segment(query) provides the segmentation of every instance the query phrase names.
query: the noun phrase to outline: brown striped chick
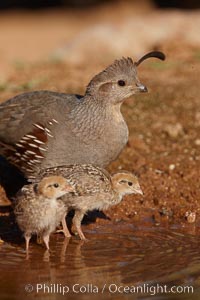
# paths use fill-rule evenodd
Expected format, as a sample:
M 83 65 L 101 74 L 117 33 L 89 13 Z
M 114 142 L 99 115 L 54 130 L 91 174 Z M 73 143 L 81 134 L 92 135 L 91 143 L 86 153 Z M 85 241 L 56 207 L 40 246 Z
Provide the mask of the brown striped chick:
M 43 176 L 59 174 L 66 178 L 75 189 L 75 193 L 64 195 L 62 199 L 66 206 L 66 215 L 69 210 L 74 209 L 75 213 L 73 220 L 73 223 L 81 239 L 85 241 L 85 237 L 81 229 L 81 222 L 84 215 L 89 211 L 97 209 L 101 210 L 106 209 L 121 202 L 124 195 L 131 194 L 143 194 L 137 178 L 131 172 L 121 171 L 111 176 L 106 170 L 90 165 L 71 165 L 69 166 L 62 166 L 54 168 L 50 168 L 40 172 L 39 176 Z M 70 237 L 71 236 L 66 225 L 65 217 L 62 221 L 64 236 Z
M 24 236 L 26 240 L 26 249 L 28 252 L 29 246 L 29 242 L 32 234 L 36 234 L 40 236 L 43 240 L 45 244 L 47 249 L 49 249 L 49 238 L 50 234 L 54 231 L 56 227 L 61 221 L 65 213 L 64 206 L 63 202 L 58 200 L 58 198 L 66 194 L 75 191 L 72 187 L 67 181 L 66 179 L 61 176 L 52 176 L 50 177 L 45 177 L 37 184 L 32 184 L 24 186 L 16 195 L 16 202 L 14 211 L 15 213 L 17 222 L 20 228 L 24 232 Z

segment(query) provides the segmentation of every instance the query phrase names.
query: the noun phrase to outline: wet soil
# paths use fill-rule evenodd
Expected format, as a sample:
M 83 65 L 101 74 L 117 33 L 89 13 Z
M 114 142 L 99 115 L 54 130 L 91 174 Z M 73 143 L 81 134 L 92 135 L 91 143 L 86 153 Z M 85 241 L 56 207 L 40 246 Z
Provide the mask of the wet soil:
M 194 294 L 166 295 L 157 294 L 154 299 L 199 299 L 199 289 L 200 259 L 199 255 L 200 193 L 200 122 L 199 83 L 200 71 L 199 48 L 174 40 L 173 44 L 169 42 L 159 47 L 165 51 L 168 59 L 164 62 L 148 61 L 138 69 L 140 81 L 148 87 L 149 93 L 136 96 L 126 100 L 122 108 L 123 114 L 128 124 L 130 132 L 128 144 L 117 160 L 107 168 L 112 172 L 122 169 L 132 171 L 138 175 L 145 196 L 128 196 L 117 206 L 100 214 L 96 214 L 86 219 L 83 229 L 90 242 L 82 243 L 75 236 L 69 241 L 65 240 L 61 234 L 53 234 L 51 238 L 51 253 L 45 252 L 44 248 L 32 241 L 29 256 L 25 253 L 23 240 L 16 226 L 12 213 L 9 208 L 1 208 L 0 225 L 0 260 L 0 283 L 2 299 L 22 299 L 28 294 L 29 298 L 40 297 L 50 299 L 59 299 L 64 297 L 58 294 L 36 293 L 36 283 L 58 283 L 72 287 L 76 283 L 85 285 L 90 284 L 96 285 L 100 290 L 104 284 L 131 285 L 165 283 L 169 286 L 176 285 L 192 285 L 195 289 Z M 58 32 L 63 25 L 61 16 L 57 28 L 58 36 L 53 41 L 52 34 L 47 35 L 44 48 L 41 37 L 41 54 L 31 51 L 33 44 L 30 44 L 30 60 L 12 62 L 12 47 L 1 59 L 5 78 L 0 85 L 1 102 L 21 92 L 43 89 L 71 93 L 84 93 L 85 86 L 93 75 L 103 69 L 112 60 L 110 56 L 101 59 L 98 63 L 89 59 L 75 64 L 62 60 L 41 58 L 52 51 L 54 44 L 64 38 L 64 31 Z M 67 299 L 75 299 L 79 296 L 83 299 L 94 298 L 94 293 L 89 292 L 76 294 L 71 292 Z M 141 294 L 137 295 L 123 294 L 127 299 L 150 299 L 150 295 Z M 121 299 L 121 293 L 110 294 L 106 285 L 106 298 Z M 34 288 L 33 292 L 25 292 L 25 284 L 32 284 Z M 45 30 L 49 19 L 44 19 L 43 23 Z M 95 298 L 106 299 L 99 292 Z M 81 19 L 72 31 L 81 26 Z M 10 40 L 13 47 L 16 40 Z M 9 36 L 9 29 L 4 37 Z M 21 41 L 27 37 L 20 36 Z M 21 23 L 27 19 L 25 15 Z M 16 45 L 16 49 L 23 49 Z M 53 24 L 58 24 L 54 19 Z

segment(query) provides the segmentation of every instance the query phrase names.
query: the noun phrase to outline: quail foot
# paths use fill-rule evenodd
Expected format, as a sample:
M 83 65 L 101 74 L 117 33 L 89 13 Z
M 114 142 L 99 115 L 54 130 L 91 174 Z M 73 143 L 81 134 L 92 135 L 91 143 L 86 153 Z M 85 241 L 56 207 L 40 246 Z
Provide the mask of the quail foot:
M 131 194 L 143 194 L 137 178 L 132 173 L 124 171 L 121 171 L 111 176 L 107 171 L 98 167 L 91 165 L 72 165 L 70 166 L 62 166 L 55 168 L 50 168 L 40 172 L 39 176 L 43 177 L 52 175 L 59 174 L 66 178 L 69 183 L 73 186 L 75 192 L 70 194 L 65 195 L 61 198 L 66 207 L 66 215 L 69 210 L 73 209 L 75 210 L 75 214 L 73 218 L 73 223 L 81 239 L 84 241 L 85 237 L 81 229 L 81 222 L 84 215 L 89 211 L 97 209 L 102 210 L 117 204 L 121 201 L 124 195 Z M 62 221 L 64 235 L 70 237 L 70 234 L 66 225 L 65 216 Z
M 91 79 L 83 96 L 72 94 L 59 93 L 48 91 L 37 91 L 21 94 L 0 104 L 0 154 L 7 158 L 7 160 L 18 167 L 28 178 L 29 174 L 36 174 L 40 168 L 45 168 L 68 164 L 80 164 L 89 163 L 103 167 L 107 165 L 117 157 L 128 141 L 128 128 L 120 110 L 124 99 L 134 94 L 147 92 L 147 88 L 139 80 L 137 74 L 137 68 L 146 58 L 153 57 L 163 60 L 165 59 L 164 53 L 155 51 L 148 53 L 136 62 L 129 58 L 123 58 L 116 61 Z
M 43 178 L 38 184 L 32 184 L 24 186 L 16 195 L 16 201 L 14 210 L 16 217 L 17 222 L 20 228 L 24 232 L 24 236 L 26 240 L 26 249 L 28 252 L 29 246 L 29 242 L 32 234 L 36 234 L 42 237 L 47 249 L 49 249 L 49 238 L 50 234 L 54 231 L 56 227 L 61 221 L 65 212 L 63 203 L 57 199 L 65 194 L 75 191 L 72 187 L 67 181 L 66 179 L 60 176 L 51 176 Z

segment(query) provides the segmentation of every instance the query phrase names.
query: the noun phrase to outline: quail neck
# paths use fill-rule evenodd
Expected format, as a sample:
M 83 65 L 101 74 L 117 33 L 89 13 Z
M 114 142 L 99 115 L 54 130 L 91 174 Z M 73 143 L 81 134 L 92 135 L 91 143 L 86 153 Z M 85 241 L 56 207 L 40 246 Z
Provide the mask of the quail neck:
M 116 158 L 128 141 L 128 127 L 121 113 L 121 105 L 126 98 L 136 93 L 141 92 L 141 88 L 142 84 L 140 84 L 137 75 L 136 68 L 131 58 L 123 59 L 116 61 L 110 66 L 93 78 L 88 85 L 84 97 L 79 99 L 68 114 L 66 120 L 66 124 L 69 128 L 62 135 L 62 140 L 69 140 L 70 134 L 70 145 L 68 145 L 68 152 L 74 153 L 65 159 L 65 164 L 84 163 L 91 163 L 102 167 L 107 165 Z M 65 158 L 61 156 L 56 159 L 61 161 L 56 165 L 62 165 Z M 57 148 L 64 147 L 63 142 L 58 139 Z M 55 161 L 53 152 L 51 161 Z M 51 155 L 52 154 L 48 154 L 48 162 Z M 63 155 L 66 155 L 63 148 Z
M 86 95 L 83 101 L 76 106 L 68 115 L 67 123 L 71 125 L 71 134 L 69 131 L 63 132 L 63 138 L 68 139 L 69 133 L 71 137 L 69 147 L 74 149 L 73 154 L 65 163 L 67 164 L 82 163 L 90 163 L 101 166 L 105 166 L 109 164 L 109 162 L 115 159 L 128 141 L 128 127 L 120 111 L 121 103 L 114 104 L 104 101 L 110 99 L 101 98 L 95 98 L 89 95 Z

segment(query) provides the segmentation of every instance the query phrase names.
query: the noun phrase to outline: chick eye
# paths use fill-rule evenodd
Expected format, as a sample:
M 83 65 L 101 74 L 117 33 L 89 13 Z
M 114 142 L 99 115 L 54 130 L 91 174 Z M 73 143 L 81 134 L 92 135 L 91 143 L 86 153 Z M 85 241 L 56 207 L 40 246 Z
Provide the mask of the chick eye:
M 59 184 L 55 183 L 53 186 L 56 188 L 60 187 L 59 186 Z
M 128 182 L 128 185 L 131 186 L 134 184 L 132 182 Z
M 126 84 L 124 80 L 119 80 L 118 83 L 119 86 L 125 86 Z

